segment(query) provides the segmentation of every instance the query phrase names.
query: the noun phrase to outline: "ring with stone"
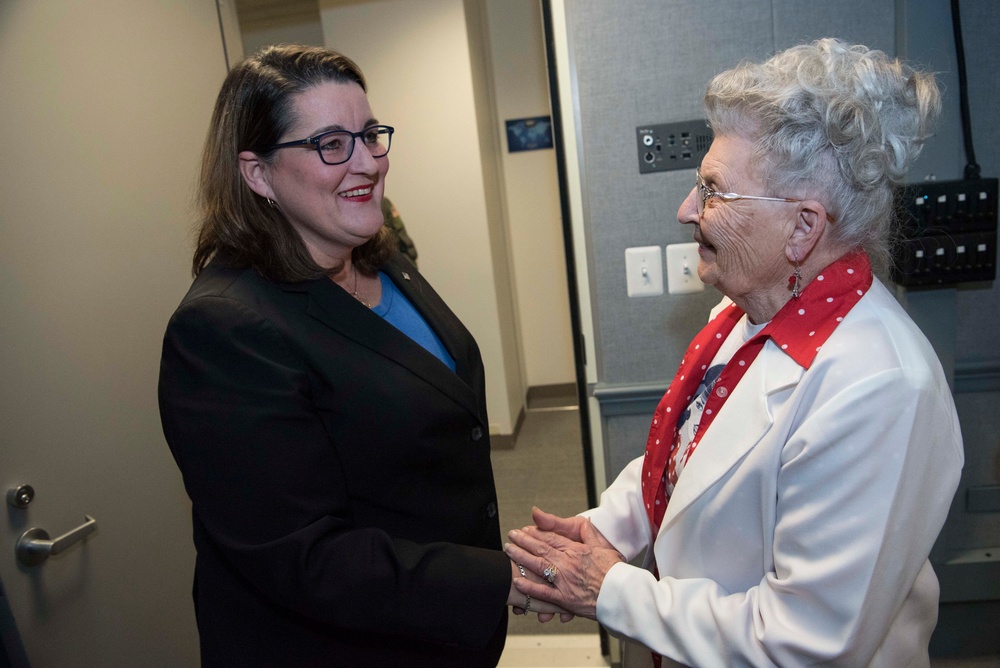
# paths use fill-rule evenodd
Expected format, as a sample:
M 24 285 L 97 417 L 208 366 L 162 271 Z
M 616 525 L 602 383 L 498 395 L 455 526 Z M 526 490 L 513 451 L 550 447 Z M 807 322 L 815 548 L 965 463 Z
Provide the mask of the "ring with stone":
M 550 585 L 554 585 L 555 578 L 558 573 L 558 568 L 553 564 L 549 564 L 544 570 L 542 574 L 544 578 Z

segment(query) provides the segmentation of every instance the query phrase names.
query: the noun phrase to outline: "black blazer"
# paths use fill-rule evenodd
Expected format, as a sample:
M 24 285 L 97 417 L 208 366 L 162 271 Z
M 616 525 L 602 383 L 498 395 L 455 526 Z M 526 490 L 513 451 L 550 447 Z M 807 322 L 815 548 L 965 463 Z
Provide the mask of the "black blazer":
M 511 580 L 509 560 L 502 552 L 490 452 L 483 365 L 473 337 L 408 261 L 399 257 L 383 269 L 429 323 L 457 363 L 456 373 L 329 280 L 279 285 L 250 270 L 228 269 L 215 260 L 201 272 L 167 326 L 162 354 L 159 393 L 162 427 L 191 499 L 197 556 L 194 593 L 203 666 L 495 666 L 506 638 L 506 600 Z

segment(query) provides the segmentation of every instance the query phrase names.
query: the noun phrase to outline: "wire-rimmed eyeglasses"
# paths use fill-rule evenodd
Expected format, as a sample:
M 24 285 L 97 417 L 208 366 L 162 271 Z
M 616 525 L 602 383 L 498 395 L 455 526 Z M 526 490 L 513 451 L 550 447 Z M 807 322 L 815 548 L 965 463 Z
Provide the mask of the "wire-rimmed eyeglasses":
M 281 143 L 269 147 L 268 151 L 278 149 L 299 146 L 313 146 L 323 162 L 328 165 L 337 165 L 347 162 L 352 157 L 356 139 L 360 137 L 373 158 L 379 158 L 385 156 L 389 151 L 394 128 L 386 125 L 371 125 L 359 132 L 352 132 L 345 130 L 337 130 L 325 132 L 305 139 Z
M 708 199 L 716 197 L 725 202 L 730 202 L 743 199 L 782 202 L 799 202 L 803 200 L 788 198 L 757 196 L 745 195 L 734 193 L 725 193 L 716 191 L 708 187 L 704 182 L 700 173 L 700 168 L 696 168 L 696 187 L 698 191 L 697 204 L 697 210 L 700 218 L 704 213 L 705 207 Z

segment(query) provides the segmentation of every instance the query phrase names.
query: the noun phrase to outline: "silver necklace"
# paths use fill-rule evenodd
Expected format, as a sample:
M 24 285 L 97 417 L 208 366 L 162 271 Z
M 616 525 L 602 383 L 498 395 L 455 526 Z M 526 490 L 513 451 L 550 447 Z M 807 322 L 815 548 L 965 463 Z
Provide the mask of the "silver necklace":
M 364 299 L 359 295 L 358 290 L 358 273 L 356 267 L 352 263 L 352 267 L 354 275 L 354 280 L 353 297 L 365 306 L 370 309 L 373 307 L 372 303 Z

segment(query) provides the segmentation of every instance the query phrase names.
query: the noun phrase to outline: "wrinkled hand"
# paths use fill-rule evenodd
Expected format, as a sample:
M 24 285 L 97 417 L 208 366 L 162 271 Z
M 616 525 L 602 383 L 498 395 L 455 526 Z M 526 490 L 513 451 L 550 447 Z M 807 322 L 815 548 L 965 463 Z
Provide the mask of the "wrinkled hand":
M 533 607 L 535 601 L 544 601 L 579 616 L 596 619 L 596 602 L 603 581 L 610 568 L 625 559 L 586 518 L 560 518 L 533 508 L 533 518 L 540 526 L 511 531 L 509 535 L 510 541 L 504 548 L 513 561 L 520 563 L 537 577 L 532 579 L 516 578 L 513 584 L 520 592 L 531 597 Z M 552 584 L 535 581 L 549 566 L 554 566 L 557 571 Z M 541 525 L 553 530 L 542 530 Z
M 530 603 L 530 609 L 526 610 L 527 596 L 515 587 L 515 582 L 523 579 L 517 566 L 513 560 L 511 561 L 512 581 L 508 596 L 507 605 L 511 607 L 514 614 L 521 615 L 531 613 L 537 613 L 539 622 L 544 623 L 550 621 L 558 613 L 562 621 L 569 621 L 573 616 L 550 602 L 537 600 L 532 597 Z M 542 578 L 525 568 L 525 576 L 538 582 L 543 582 Z
M 532 506 L 532 518 L 537 527 L 545 531 L 550 531 L 581 543 L 580 528 L 586 520 L 579 516 L 565 518 L 545 512 L 536 506 Z M 561 613 L 560 620 L 563 624 L 570 621 L 576 616 L 571 613 Z M 543 620 L 539 614 L 539 621 L 543 623 L 549 619 Z
M 538 528 L 544 531 L 552 532 L 577 542 L 583 542 L 581 535 L 581 527 L 589 521 L 580 516 L 576 516 L 568 518 L 563 518 L 543 511 L 537 507 L 532 507 L 532 518 Z M 610 542 L 606 545 L 610 548 Z M 597 532 L 599 536 L 601 532 Z

